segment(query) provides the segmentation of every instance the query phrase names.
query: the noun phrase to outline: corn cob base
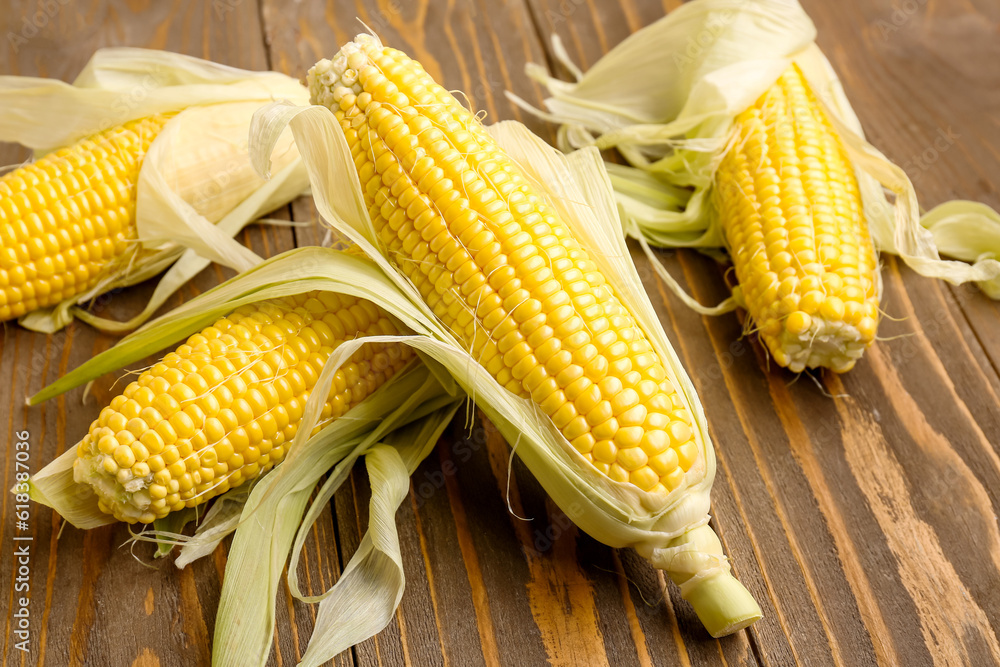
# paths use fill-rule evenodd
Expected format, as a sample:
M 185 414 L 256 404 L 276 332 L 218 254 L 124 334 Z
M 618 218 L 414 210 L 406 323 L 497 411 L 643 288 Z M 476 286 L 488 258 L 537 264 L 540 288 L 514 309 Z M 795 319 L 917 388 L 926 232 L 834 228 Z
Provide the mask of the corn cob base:
M 193 507 L 255 478 L 281 461 L 297 432 L 305 405 L 327 358 L 341 342 L 358 337 L 399 333 L 394 324 L 371 302 L 326 292 L 313 292 L 243 307 L 192 337 L 142 374 L 105 408 L 79 444 L 73 479 L 91 486 L 98 495 L 101 510 L 123 521 L 149 523 L 183 507 Z M 337 373 L 314 433 L 358 404 L 401 369 L 414 354 L 407 345 L 369 343 L 360 348 Z

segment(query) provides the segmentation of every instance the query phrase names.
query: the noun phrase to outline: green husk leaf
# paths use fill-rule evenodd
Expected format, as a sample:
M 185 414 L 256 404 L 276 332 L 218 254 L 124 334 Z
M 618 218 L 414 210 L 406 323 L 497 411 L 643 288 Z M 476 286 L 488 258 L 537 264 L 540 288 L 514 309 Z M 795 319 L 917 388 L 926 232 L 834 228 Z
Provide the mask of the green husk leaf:
M 133 536 L 136 541 L 154 541 L 158 545 L 153 558 L 161 558 L 167 556 L 176 544 L 186 540 L 183 531 L 189 523 L 197 521 L 200 508 L 185 508 L 181 510 L 169 513 L 166 517 L 155 520 L 152 531 L 143 531 Z M 221 504 L 222 496 L 216 500 L 213 506 Z
M 255 173 L 246 151 L 247 131 L 253 113 L 260 104 L 275 99 L 307 100 L 307 90 L 294 79 L 278 73 L 241 70 L 173 53 L 140 49 L 116 48 L 98 50 L 74 84 L 41 78 L 0 76 L 0 140 L 17 141 L 35 150 L 37 156 L 123 123 L 161 112 L 177 112 L 151 144 L 140 171 L 136 203 L 137 243 L 108 269 L 102 281 L 88 292 L 19 318 L 24 327 L 51 334 L 78 316 L 109 332 L 127 331 L 141 324 L 206 262 L 185 261 L 181 268 L 168 274 L 147 307 L 124 323 L 85 314 L 81 307 L 100 294 L 148 279 L 168 268 L 190 248 L 204 258 L 242 271 L 258 263 L 261 258 L 232 238 L 249 222 L 298 196 L 307 188 L 307 176 L 288 132 L 279 141 L 277 177 L 266 182 Z
M 729 144 L 734 117 L 752 104 L 793 61 L 801 68 L 844 140 L 858 176 L 866 215 L 877 250 L 899 255 L 915 272 L 957 284 L 974 281 L 991 297 L 1000 298 L 1000 240 L 994 232 L 998 214 L 982 204 L 951 201 L 929 218 L 922 218 L 913 185 L 903 171 L 865 141 L 861 126 L 832 67 L 815 44 L 815 28 L 796 0 L 694 0 L 621 42 L 573 83 L 556 80 L 535 64 L 528 67 L 528 75 L 546 86 L 550 94 L 542 112 L 512 96 L 521 106 L 561 125 L 558 136 L 564 151 L 591 145 L 604 149 L 616 147 L 632 167 L 609 166 L 627 234 L 643 241 L 648 257 L 673 290 L 697 311 L 710 314 L 728 311 L 736 303 L 730 300 L 716 308 L 703 307 L 686 295 L 647 246 L 708 248 L 723 246 L 723 237 L 710 198 L 715 169 Z M 691 188 L 687 200 L 678 188 Z M 941 260 L 941 253 L 963 261 Z M 896 196 L 888 201 L 886 189 Z

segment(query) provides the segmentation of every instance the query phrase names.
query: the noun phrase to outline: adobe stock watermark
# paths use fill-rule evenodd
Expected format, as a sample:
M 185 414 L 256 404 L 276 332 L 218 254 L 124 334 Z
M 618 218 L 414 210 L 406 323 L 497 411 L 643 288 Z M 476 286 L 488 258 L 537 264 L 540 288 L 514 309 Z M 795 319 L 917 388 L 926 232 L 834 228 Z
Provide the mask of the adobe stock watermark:
M 533 535 L 533 546 L 536 553 L 541 554 L 549 551 L 566 531 L 574 527 L 576 518 L 581 517 L 585 510 L 579 503 L 574 502 L 564 511 L 557 511 L 552 517 L 552 521 L 544 530 L 535 529 Z
M 413 475 L 412 486 L 415 501 L 418 507 L 422 505 L 444 487 L 447 479 L 457 474 L 460 466 L 470 461 L 475 453 L 486 445 L 489 435 L 498 431 L 490 422 L 484 422 L 472 429 L 468 435 L 452 443 L 450 447 L 450 457 L 442 461 L 439 470 L 424 471 L 421 476 Z
M 19 53 L 21 47 L 25 45 L 36 36 L 52 21 L 62 8 L 70 4 L 72 0 L 43 0 L 37 4 L 38 8 L 34 13 L 22 17 L 20 30 L 17 32 L 9 31 L 6 36 L 7 40 L 15 54 Z
M 243 0 L 213 0 L 212 7 L 215 13 L 217 19 L 222 20 L 229 14 L 236 10 L 239 6 L 243 4 Z
M 883 40 L 887 40 L 891 36 L 900 30 L 904 28 L 906 24 L 910 22 L 918 11 L 927 4 L 928 0 L 904 0 L 901 4 L 896 6 L 888 19 L 880 19 L 875 23 L 875 27 L 879 30 L 880 36 Z
M 950 128 L 944 129 L 939 129 L 937 135 L 931 144 L 919 154 L 902 163 L 900 166 L 909 177 L 912 183 L 916 184 L 919 180 L 941 156 L 957 143 L 961 136 Z
M 30 626 L 30 597 L 32 544 L 33 536 L 29 534 L 31 518 L 28 491 L 30 448 L 29 431 L 20 431 L 15 434 L 13 457 L 15 469 L 15 532 L 13 536 L 13 550 L 14 588 L 12 597 L 11 620 L 10 626 L 14 641 L 13 645 L 18 651 L 28 652 L 31 637 Z
M 570 17 L 576 12 L 579 7 L 586 3 L 586 0 L 562 0 L 557 7 L 546 9 L 544 14 L 551 27 L 555 27 L 562 23 L 567 22 Z
M 706 23 L 704 28 L 696 34 L 689 37 L 683 50 L 675 52 L 673 58 L 675 66 L 679 69 L 690 65 L 717 41 L 724 30 L 732 24 L 741 11 L 742 6 L 732 8 L 713 14 Z M 747 0 L 740 4 L 745 5 Z

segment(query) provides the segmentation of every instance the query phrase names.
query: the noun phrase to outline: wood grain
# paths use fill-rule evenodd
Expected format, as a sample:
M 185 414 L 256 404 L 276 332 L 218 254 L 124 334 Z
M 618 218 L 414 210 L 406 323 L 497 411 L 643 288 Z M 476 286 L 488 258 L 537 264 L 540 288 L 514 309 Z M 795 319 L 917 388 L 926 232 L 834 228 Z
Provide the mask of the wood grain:
M 661 321 L 703 398 L 720 465 L 713 493 L 713 521 L 737 574 L 759 600 L 766 616 L 748 631 L 718 641 L 709 638 L 677 591 L 632 551 L 608 549 L 574 528 L 481 415 L 457 419 L 412 479 L 410 497 L 397 514 L 408 590 L 392 623 L 378 636 L 337 657 L 338 665 L 1000 665 L 1000 451 L 1000 308 L 973 288 L 954 287 L 922 278 L 886 257 L 883 337 L 850 374 L 793 376 L 771 366 L 755 339 L 743 338 L 740 317 L 702 318 L 679 303 L 635 250 L 633 256 Z M 524 116 L 502 96 L 505 88 L 538 105 L 542 92 L 521 74 L 527 61 L 553 65 L 548 37 L 558 33 L 576 63 L 588 67 L 617 42 L 679 4 L 676 0 L 443 0 L 329 0 L 324 3 L 238 0 L 93 2 L 65 5 L 17 50 L 0 43 L 0 72 L 71 78 L 99 45 L 126 44 L 178 50 L 242 67 L 269 67 L 297 76 L 368 25 L 388 43 L 417 57 L 446 87 L 467 91 L 470 105 L 494 119 L 519 119 L 550 140 L 554 129 Z M 993 0 L 934 0 L 904 4 L 888 0 L 803 1 L 872 141 L 909 172 L 926 207 L 960 196 L 1000 207 L 995 174 L 1000 173 L 1000 51 L 997 44 L 1000 8 Z M 126 529 L 62 530 L 58 516 L 33 509 L 32 640 L 30 657 L 14 651 L 8 631 L 2 643 L 5 664 L 207 665 L 226 548 L 181 572 L 165 561 L 145 569 L 125 547 Z M 93 402 L 82 406 L 80 390 L 30 411 L 20 399 L 114 342 L 80 325 L 46 338 L 7 325 L 0 348 L 0 420 L 8 442 L 23 428 L 31 433 L 33 470 L 75 442 L 111 394 L 113 377 L 95 384 Z M 308 593 L 328 588 L 356 549 L 367 524 L 369 492 L 364 468 L 358 466 L 314 530 L 298 573 Z M 244 240 L 263 256 L 325 240 L 309 200 L 301 199 L 284 212 L 303 226 L 249 229 Z M 281 591 L 272 665 L 295 664 L 307 643 L 316 611 Z M 716 302 L 728 294 L 721 266 L 694 252 L 662 252 L 665 265 L 701 302 Z M 13 583 L 12 500 L 0 500 L 0 580 Z M 0 35 L 19 34 L 41 4 L 18 1 L 0 16 Z M 135 308 L 152 287 L 143 285 L 98 303 L 99 312 L 120 316 Z M 212 267 L 175 299 L 171 306 L 223 280 L 229 274 Z M 8 619 L 13 593 L 0 595 L 0 618 Z M 2 153 L 8 163 L 25 157 L 11 147 Z M 137 546 L 135 556 L 149 564 L 151 550 Z M 13 473 L 8 461 L 2 481 L 10 487 Z

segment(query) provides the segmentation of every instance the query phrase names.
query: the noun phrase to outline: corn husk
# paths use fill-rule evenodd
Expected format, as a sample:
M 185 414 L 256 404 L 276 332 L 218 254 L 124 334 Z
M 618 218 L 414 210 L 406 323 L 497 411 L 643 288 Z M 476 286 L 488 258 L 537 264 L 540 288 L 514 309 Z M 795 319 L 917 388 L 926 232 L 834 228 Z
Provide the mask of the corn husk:
M 50 333 L 68 324 L 76 316 L 106 331 L 127 331 L 141 324 L 184 283 L 213 261 L 241 271 L 260 262 L 260 258 L 233 238 L 245 225 L 302 193 L 307 187 L 306 175 L 289 135 L 281 141 L 276 178 L 265 182 L 253 171 L 247 156 L 248 127 L 253 113 L 261 104 L 275 99 L 306 100 L 309 94 L 299 82 L 280 73 L 246 71 L 174 53 L 130 48 L 99 49 L 73 84 L 42 78 L 0 76 L 0 140 L 20 142 L 39 156 L 125 122 L 163 112 L 177 112 L 152 143 L 140 170 L 136 199 L 137 243 L 118 259 L 96 287 L 58 305 L 26 314 L 20 321 L 27 328 Z M 92 316 L 80 307 L 101 294 L 151 278 L 166 270 L 146 308 L 125 323 Z
M 759 618 L 761 612 L 748 592 L 734 579 L 717 538 L 708 526 L 709 494 L 715 471 L 715 459 L 703 411 L 692 385 L 670 345 L 641 284 L 626 247 L 609 182 L 597 151 L 592 149 L 565 156 L 545 144 L 519 123 L 505 122 L 490 127 L 491 133 L 543 192 L 613 285 L 667 366 L 671 382 L 683 392 L 692 410 L 702 457 L 681 486 L 670 494 L 649 493 L 604 477 L 579 454 L 530 400 L 519 398 L 502 387 L 431 313 L 417 290 L 380 251 L 345 137 L 330 109 L 275 103 L 258 112 L 252 132 L 251 150 L 254 163 L 266 174 L 271 147 L 289 123 L 310 175 L 311 187 L 319 213 L 338 233 L 356 243 L 409 300 L 411 312 L 403 320 L 419 319 L 427 336 L 409 341 L 412 346 L 444 367 L 487 414 L 556 503 L 584 530 L 609 546 L 634 548 L 677 581 L 709 630 L 716 635 L 732 633 Z
M 732 136 L 733 120 L 771 86 L 792 62 L 800 67 L 844 141 L 859 180 L 866 215 L 877 249 L 900 256 L 917 273 L 957 284 L 975 281 L 989 297 L 1000 298 L 1000 239 L 997 234 L 998 214 L 984 205 L 961 201 L 950 202 L 922 216 L 913 186 L 906 173 L 865 140 L 863 130 L 829 62 L 815 44 L 816 28 L 796 0 L 693 0 L 626 39 L 573 82 L 558 81 L 538 65 L 528 65 L 527 75 L 544 85 L 550 94 L 543 112 L 510 94 L 515 103 L 559 124 L 559 146 L 567 151 L 587 146 L 618 150 L 631 166 L 614 165 L 610 171 L 627 234 L 641 240 L 659 273 L 688 304 L 704 313 L 720 313 L 739 305 L 739 293 L 716 308 L 704 308 L 685 295 L 647 246 L 713 248 L 723 246 L 723 236 L 709 197 L 716 169 Z M 557 54 L 566 54 L 555 38 Z M 961 260 L 942 260 L 942 254 Z M 568 63 L 571 73 L 580 70 Z
M 303 660 L 314 665 L 381 630 L 391 619 L 404 589 L 404 577 L 393 514 L 409 490 L 409 476 L 429 452 L 465 397 L 446 371 L 431 358 L 411 364 L 339 419 L 310 437 L 337 371 L 363 343 L 401 341 L 416 345 L 427 338 L 422 316 L 386 276 L 367 260 L 328 248 L 310 247 L 294 250 L 267 261 L 187 303 L 70 372 L 29 400 L 33 405 L 178 342 L 242 305 L 316 289 L 348 294 L 373 301 L 421 335 L 367 337 L 345 342 L 328 359 L 308 400 L 299 429 L 284 461 L 266 476 L 217 497 L 192 537 L 181 535 L 179 530 L 193 517 L 191 512 L 174 513 L 135 539 L 159 542 L 165 549 L 181 543 L 178 568 L 210 553 L 228 534 L 235 533 L 228 559 L 215 633 L 215 665 L 265 665 L 274 633 L 275 599 L 283 570 L 291 555 L 289 582 L 294 596 L 321 604 L 312 643 Z M 299 589 L 295 573 L 302 547 L 314 522 L 356 462 L 362 458 L 367 465 L 372 486 L 370 529 L 336 585 L 318 597 L 305 596 Z M 90 486 L 73 483 L 74 446 L 29 480 L 30 497 L 53 508 L 78 528 L 93 528 L 114 520 L 100 511 Z M 309 499 L 321 478 L 330 473 L 310 506 Z

